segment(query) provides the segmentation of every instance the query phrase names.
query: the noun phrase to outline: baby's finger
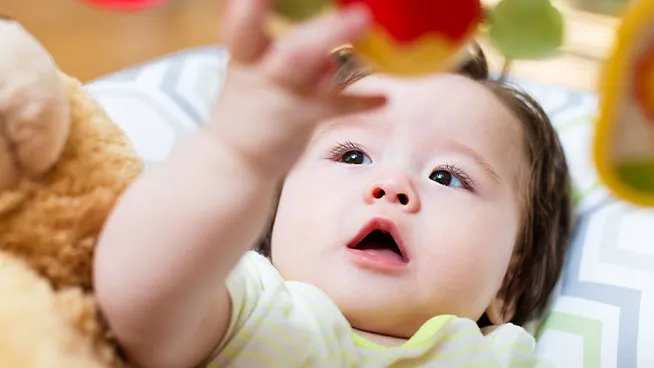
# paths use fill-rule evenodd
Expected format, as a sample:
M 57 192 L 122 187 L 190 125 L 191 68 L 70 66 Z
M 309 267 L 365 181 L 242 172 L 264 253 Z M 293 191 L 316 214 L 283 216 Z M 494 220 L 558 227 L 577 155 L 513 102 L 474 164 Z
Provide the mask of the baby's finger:
M 229 0 L 226 5 L 223 11 L 223 36 L 225 44 L 229 50 L 231 59 L 239 63 L 247 64 L 256 61 L 267 49 L 270 43 L 270 39 L 266 33 L 264 27 L 265 17 L 270 4 L 271 0 Z
M 370 18 L 366 8 L 357 6 L 338 12 L 330 13 L 318 19 L 302 25 L 282 37 L 272 48 L 264 61 L 264 68 L 272 78 L 286 86 L 300 92 L 307 92 L 315 90 L 319 81 L 324 77 L 324 72 L 331 60 L 328 54 L 335 48 L 348 43 L 361 36 L 367 29 L 370 22 Z

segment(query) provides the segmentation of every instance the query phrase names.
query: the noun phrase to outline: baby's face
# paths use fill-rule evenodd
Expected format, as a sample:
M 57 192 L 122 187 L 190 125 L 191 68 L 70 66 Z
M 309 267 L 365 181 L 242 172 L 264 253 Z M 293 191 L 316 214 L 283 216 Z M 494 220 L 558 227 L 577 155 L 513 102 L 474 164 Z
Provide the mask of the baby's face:
M 388 105 L 374 112 L 352 116 L 325 124 L 316 133 L 306 152 L 287 177 L 281 197 L 272 238 L 272 260 L 285 279 L 310 283 L 327 292 L 356 329 L 399 337 L 409 337 L 428 319 L 439 314 L 452 314 L 477 320 L 495 298 L 503 283 L 519 233 L 524 208 L 520 189 L 527 181 L 527 168 L 520 122 L 491 92 L 476 82 L 454 75 L 441 75 L 418 81 L 377 76 L 365 78 L 351 87 L 351 91 L 382 91 L 389 97 Z

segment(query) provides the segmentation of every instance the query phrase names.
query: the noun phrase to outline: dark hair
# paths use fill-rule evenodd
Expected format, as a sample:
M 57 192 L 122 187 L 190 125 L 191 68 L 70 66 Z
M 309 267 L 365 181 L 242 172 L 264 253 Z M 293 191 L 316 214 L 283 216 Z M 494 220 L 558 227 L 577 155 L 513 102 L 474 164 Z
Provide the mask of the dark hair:
M 459 74 L 469 77 L 485 86 L 511 110 L 522 124 L 527 159 L 529 160 L 529 179 L 522 192 L 524 205 L 523 223 L 515 251 L 519 255 L 517 263 L 509 269 L 500 292 L 506 301 L 505 310 L 514 305 L 514 312 L 509 321 L 519 326 L 540 315 L 546 307 L 551 293 L 560 276 L 565 259 L 572 227 L 571 192 L 567 162 L 556 131 L 542 107 L 526 92 L 501 80 L 494 80 L 489 75 L 487 62 L 483 50 L 476 44 L 472 44 L 467 60 L 456 70 Z M 335 78 L 335 85 L 345 87 L 373 72 L 357 61 L 351 49 L 343 47 L 333 52 L 340 66 Z M 266 257 L 270 257 L 271 238 L 274 219 L 274 213 L 268 231 L 256 249 Z M 481 327 L 491 324 L 485 314 L 478 322 Z

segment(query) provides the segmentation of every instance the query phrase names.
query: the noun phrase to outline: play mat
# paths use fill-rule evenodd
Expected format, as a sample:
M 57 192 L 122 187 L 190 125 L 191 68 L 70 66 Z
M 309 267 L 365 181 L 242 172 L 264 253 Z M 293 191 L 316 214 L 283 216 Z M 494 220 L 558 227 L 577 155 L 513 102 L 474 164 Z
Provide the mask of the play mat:
M 651 236 L 654 225 L 654 209 L 637 208 L 615 198 L 600 184 L 592 161 L 592 128 L 597 112 L 597 98 L 594 94 L 521 81 L 513 81 L 535 96 L 546 109 L 561 135 L 574 181 L 577 222 L 572 246 L 564 272 L 552 301 L 551 310 L 540 323 L 535 323 L 530 328 L 538 337 L 538 353 L 562 368 L 613 368 L 654 367 L 654 241 Z M 125 130 L 148 165 L 153 165 L 165 158 L 174 145 L 208 119 L 211 104 L 222 83 L 227 56 L 223 49 L 211 47 L 188 50 L 119 72 L 88 84 L 87 88 L 106 109 L 111 117 Z

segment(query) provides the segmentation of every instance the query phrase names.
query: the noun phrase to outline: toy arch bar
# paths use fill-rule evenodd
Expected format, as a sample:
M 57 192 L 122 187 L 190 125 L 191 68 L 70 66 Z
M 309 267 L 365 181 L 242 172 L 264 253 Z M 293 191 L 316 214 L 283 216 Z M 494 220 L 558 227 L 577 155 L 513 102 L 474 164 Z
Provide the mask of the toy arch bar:
M 83 1 L 92 5 L 111 10 L 122 11 L 136 11 L 145 10 L 160 5 L 166 1 L 164 0 L 83 0 Z

